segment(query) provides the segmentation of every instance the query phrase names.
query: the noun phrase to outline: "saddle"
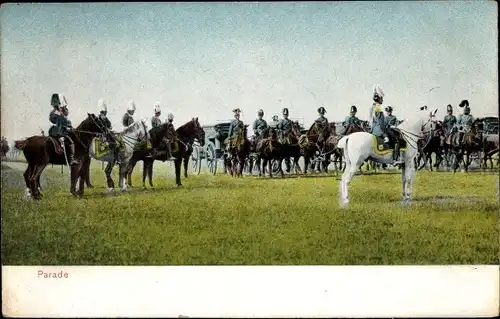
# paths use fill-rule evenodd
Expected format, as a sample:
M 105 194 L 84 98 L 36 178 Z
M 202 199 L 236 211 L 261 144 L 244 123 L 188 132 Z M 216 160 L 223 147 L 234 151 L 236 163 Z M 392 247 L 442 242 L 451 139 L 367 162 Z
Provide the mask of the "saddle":
M 49 140 L 53 143 L 56 154 L 61 155 L 64 153 L 64 145 L 62 145 L 59 139 L 60 138 L 55 138 L 51 136 L 48 136 Z
M 374 153 L 375 153 L 379 155 L 385 155 L 391 153 L 394 149 L 394 143 L 388 142 L 390 143 L 384 143 L 384 138 L 373 135 L 373 147 Z M 400 138 L 400 136 L 396 136 L 399 140 L 400 146 L 400 151 L 405 151 L 407 150 L 407 146 L 405 141 Z

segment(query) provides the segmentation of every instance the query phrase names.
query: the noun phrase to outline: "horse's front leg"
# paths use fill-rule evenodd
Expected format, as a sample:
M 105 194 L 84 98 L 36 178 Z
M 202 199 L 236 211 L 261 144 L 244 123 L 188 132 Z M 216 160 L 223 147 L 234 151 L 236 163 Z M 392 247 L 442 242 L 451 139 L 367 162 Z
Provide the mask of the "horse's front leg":
M 188 178 L 188 165 L 190 157 L 191 156 L 185 156 L 183 160 L 184 173 L 184 177 L 187 178 Z
M 180 187 L 181 186 L 182 186 L 180 175 L 181 175 L 181 170 L 182 158 L 178 158 L 174 160 L 175 171 L 175 175 L 176 185 Z
M 82 198 L 84 194 L 85 180 L 86 171 L 86 167 L 81 164 L 80 164 L 76 166 L 79 183 L 79 187 L 78 192 L 79 197 Z
M 114 181 L 113 180 L 111 176 L 112 171 L 114 166 L 114 163 L 109 161 L 105 169 L 105 173 L 108 190 L 109 192 L 113 192 L 115 187 Z
M 271 177 L 272 179 L 273 175 L 273 169 L 272 167 L 273 159 L 269 159 L 268 162 L 269 177 Z
M 125 159 L 119 167 L 119 186 L 122 192 L 126 192 L 128 190 L 127 179 L 127 175 L 129 161 L 125 161 Z

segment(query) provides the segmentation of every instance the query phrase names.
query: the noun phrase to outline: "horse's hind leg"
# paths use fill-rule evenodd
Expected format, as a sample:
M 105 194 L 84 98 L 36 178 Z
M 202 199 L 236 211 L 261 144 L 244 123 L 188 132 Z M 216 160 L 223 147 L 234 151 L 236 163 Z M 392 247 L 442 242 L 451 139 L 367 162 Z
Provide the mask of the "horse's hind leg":
M 30 164 L 28 164 L 28 166 L 26 170 L 23 175 L 25 180 L 26 189 L 25 190 L 25 198 L 27 199 L 31 199 L 32 192 L 31 187 L 30 177 L 32 174 L 34 167 Z
M 115 185 L 111 175 L 113 169 L 114 163 L 109 161 L 105 169 L 105 173 L 108 189 L 109 193 L 110 192 L 114 191 Z
M 41 199 L 41 194 L 38 188 L 37 179 L 38 181 L 39 176 L 45 168 L 47 164 L 45 163 L 43 164 L 36 165 L 30 178 L 30 182 L 32 191 L 33 198 L 37 200 Z
M 188 165 L 190 157 L 191 156 L 185 156 L 183 160 L 184 172 L 185 179 L 186 178 L 188 178 Z
M 152 178 L 153 174 L 153 170 L 154 160 L 151 160 L 148 164 L 148 169 L 147 171 L 149 183 L 150 187 L 154 187 L 153 185 Z

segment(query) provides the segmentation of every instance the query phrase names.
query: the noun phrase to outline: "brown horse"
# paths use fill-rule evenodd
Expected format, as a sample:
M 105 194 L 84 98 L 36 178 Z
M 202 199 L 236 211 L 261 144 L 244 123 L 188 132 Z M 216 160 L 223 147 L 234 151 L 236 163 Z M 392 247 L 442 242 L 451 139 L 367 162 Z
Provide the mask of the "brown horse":
M 499 151 L 499 135 L 497 134 L 491 134 L 483 137 L 483 151 L 482 149 L 483 157 L 483 169 L 487 169 L 487 162 L 489 158 L 490 164 L 490 168 L 492 171 L 494 167 L 493 162 L 493 155 L 497 154 Z M 499 163 L 498 159 L 497 158 L 497 167 Z
M 329 125 L 331 134 L 329 136 L 326 140 L 324 144 L 324 161 L 322 162 L 323 166 L 323 170 L 326 174 L 328 171 L 328 167 L 331 162 L 332 155 L 333 157 L 333 161 L 336 173 L 337 172 L 342 169 L 342 150 L 337 147 L 338 142 L 342 136 L 336 133 L 336 126 L 334 122 L 330 122 Z
M 232 176 L 242 177 L 245 164 L 247 157 L 249 156 L 251 147 L 250 142 L 246 137 L 247 125 L 245 125 L 243 129 L 239 128 L 236 133 L 231 142 L 231 147 L 228 147 L 226 156 L 224 158 L 225 166 L 228 167 L 231 175 Z
M 22 150 L 25 158 L 28 162 L 28 166 L 24 174 L 26 186 L 26 196 L 37 200 L 41 199 L 40 184 L 40 177 L 43 171 L 48 164 L 61 165 L 67 165 L 67 156 L 65 149 L 69 149 L 69 141 L 65 139 L 64 147 L 62 147 L 59 140 L 46 136 L 32 136 L 23 141 L 16 141 L 16 148 Z M 94 114 L 88 114 L 87 118 L 76 128 L 69 132 L 69 137 L 73 139 L 75 146 L 75 158 L 79 164 L 71 166 L 70 174 L 71 178 L 70 192 L 76 197 L 82 197 L 84 192 L 84 183 L 82 167 L 83 160 L 87 153 L 93 136 L 99 134 L 103 133 L 100 121 Z M 76 182 L 80 177 L 79 190 L 76 190 Z
M 483 148 L 483 142 L 482 133 L 479 128 L 480 124 L 480 121 L 476 119 L 473 123 L 471 127 L 467 130 L 463 132 L 454 132 L 451 136 L 448 141 L 450 144 L 450 148 L 453 155 L 453 159 L 452 168 L 455 173 L 458 169 L 462 162 L 464 169 L 466 173 L 470 164 L 471 164 L 470 155 L 475 152 L 480 153 Z
M 311 126 L 309 130 L 299 138 L 299 144 L 301 148 L 304 159 L 304 174 L 307 174 L 308 169 L 310 168 L 311 160 L 314 159 L 317 152 L 320 154 L 316 157 L 316 161 L 320 162 L 324 162 L 324 144 L 325 142 L 331 134 L 331 129 L 330 125 L 322 126 L 315 121 Z
M 174 161 L 176 180 L 177 186 L 182 186 L 180 175 L 181 173 L 181 163 L 186 161 L 186 157 L 192 152 L 192 145 L 196 139 L 200 144 L 203 147 L 205 143 L 205 133 L 199 122 L 197 116 L 175 130 L 176 135 L 173 139 L 172 155 L 176 158 Z M 140 151 L 134 152 L 127 171 L 128 186 L 132 186 L 131 176 L 134 168 L 137 162 L 142 160 L 144 164 L 143 167 L 143 187 L 146 187 L 145 182 L 147 176 L 148 178 L 150 186 L 153 187 L 152 177 L 153 173 L 153 165 L 155 160 L 166 161 L 166 152 L 161 146 L 154 158 L 147 157 L 149 153 L 148 151 Z
M 266 166 L 268 166 L 269 177 L 273 177 L 273 161 L 277 161 L 277 166 L 280 173 L 282 177 L 284 177 L 284 173 L 282 169 L 283 154 L 284 154 L 283 150 L 284 146 L 279 142 L 277 130 L 275 128 L 267 127 L 260 136 L 256 138 L 255 143 L 256 165 L 257 164 L 259 172 L 259 176 L 266 175 Z

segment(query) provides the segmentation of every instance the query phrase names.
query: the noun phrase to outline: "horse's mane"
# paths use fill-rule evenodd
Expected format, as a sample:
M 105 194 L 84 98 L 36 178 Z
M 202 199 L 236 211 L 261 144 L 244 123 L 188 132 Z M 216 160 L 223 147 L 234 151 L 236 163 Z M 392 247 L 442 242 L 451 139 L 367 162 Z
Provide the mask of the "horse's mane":
M 164 134 L 166 131 L 169 124 L 170 123 L 164 123 L 159 126 L 153 128 L 149 130 L 149 134 L 152 140 L 157 139 L 159 135 L 164 135 Z
M 143 120 L 140 120 L 133 123 L 129 126 L 124 129 L 121 133 L 122 134 L 127 134 L 137 129 L 137 127 L 141 124 L 143 124 L 147 129 L 147 127 Z
M 176 133 L 180 134 L 179 135 L 185 136 L 188 134 L 185 132 L 190 126 L 194 126 L 195 123 L 194 120 L 191 120 L 176 129 Z

